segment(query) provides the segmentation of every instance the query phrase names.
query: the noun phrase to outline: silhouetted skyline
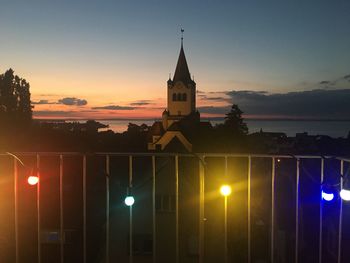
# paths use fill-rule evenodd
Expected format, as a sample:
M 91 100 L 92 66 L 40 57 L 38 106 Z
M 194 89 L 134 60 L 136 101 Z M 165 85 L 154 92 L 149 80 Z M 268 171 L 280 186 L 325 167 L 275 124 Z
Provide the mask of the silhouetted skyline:
M 203 116 L 217 116 L 227 112 L 232 102 L 238 103 L 248 117 L 311 117 L 342 118 L 350 115 L 345 105 L 350 98 L 350 52 L 349 15 L 350 5 L 349 1 L 319 1 L 219 1 L 117 1 L 61 1 L 57 2 L 37 1 L 8 1 L 1 4 L 0 15 L 1 42 L 0 47 L 0 69 L 2 73 L 11 66 L 18 75 L 30 82 L 35 117 L 59 118 L 104 118 L 159 117 L 166 104 L 166 82 L 170 72 L 173 76 L 180 45 L 180 28 L 184 28 L 184 46 L 190 70 L 197 82 L 198 96 L 198 107 Z M 310 104 L 305 98 L 312 98 Z

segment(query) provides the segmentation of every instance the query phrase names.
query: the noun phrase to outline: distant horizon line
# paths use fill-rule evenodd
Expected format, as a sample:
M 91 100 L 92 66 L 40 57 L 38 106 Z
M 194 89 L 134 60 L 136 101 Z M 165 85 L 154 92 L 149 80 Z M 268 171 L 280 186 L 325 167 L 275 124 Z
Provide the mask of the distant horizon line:
M 86 121 L 90 120 L 99 121 L 159 121 L 163 119 L 159 118 L 39 118 L 33 117 L 34 120 L 43 121 L 47 121 L 45 122 L 52 121 Z M 336 122 L 346 122 L 350 121 L 350 119 L 341 119 L 319 118 L 244 118 L 244 120 L 253 121 L 315 121 Z M 201 120 L 206 121 L 210 121 L 211 120 L 216 121 L 225 119 L 225 117 L 207 117 L 205 118 L 201 118 Z

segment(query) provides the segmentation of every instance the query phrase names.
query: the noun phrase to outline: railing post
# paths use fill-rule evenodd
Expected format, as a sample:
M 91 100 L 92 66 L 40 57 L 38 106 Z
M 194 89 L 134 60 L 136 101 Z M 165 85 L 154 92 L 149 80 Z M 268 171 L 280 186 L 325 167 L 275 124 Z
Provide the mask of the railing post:
M 340 200 L 339 216 L 339 220 L 338 239 L 338 254 L 337 259 L 338 257 L 338 263 L 342 262 L 341 261 L 342 245 L 342 229 L 343 211 L 343 202 L 341 197 Z M 340 162 L 340 175 L 341 173 L 340 182 L 340 189 L 343 189 L 343 185 L 344 179 L 343 181 L 344 171 L 344 162 L 342 159 Z
M 271 258 L 271 263 L 275 262 L 274 261 L 274 241 L 275 219 L 275 178 L 275 157 L 273 157 L 272 160 L 271 180 L 271 252 L 270 250 Z
M 296 204 L 295 213 L 295 263 L 299 262 L 298 261 L 299 239 L 299 192 L 300 174 L 300 160 L 301 159 L 297 158 L 296 167 L 296 193 L 295 206 Z
M 176 234 L 175 247 L 176 257 L 175 259 L 176 263 L 179 263 L 179 201 L 178 197 L 179 191 L 179 172 L 178 159 L 178 155 L 176 155 L 175 158 L 175 222 L 175 236 Z
M 63 197 L 63 157 L 64 156 L 60 155 L 59 171 L 59 195 L 60 201 L 59 199 L 60 207 L 60 262 L 63 263 L 64 261 L 64 216 Z
M 156 162 L 154 154 L 152 157 L 152 221 L 153 239 L 153 262 L 156 263 Z
M 204 179 L 205 173 L 204 164 L 205 158 L 203 155 L 199 160 L 199 263 L 203 263 L 204 259 L 204 208 L 205 196 L 204 193 Z
M 39 169 L 40 167 L 40 158 L 39 154 L 36 154 L 36 174 L 39 179 L 37 185 L 37 244 L 38 263 L 41 263 L 41 229 L 40 210 L 40 186 L 41 184 L 40 179 L 41 181 Z
M 228 231 L 227 216 L 228 214 L 227 207 L 228 209 L 227 204 L 228 203 L 227 196 L 224 196 L 224 262 L 227 263 L 228 263 Z M 225 172 L 224 170 L 225 176 L 225 183 L 227 183 L 228 179 L 228 163 L 227 156 L 225 156 Z
M 86 155 L 84 155 L 83 158 L 83 262 L 86 263 L 86 239 L 87 235 L 86 230 L 87 232 L 86 219 Z
M 106 235 L 105 239 L 106 237 L 105 243 L 106 241 L 106 249 L 105 253 L 106 259 L 106 263 L 109 263 L 109 245 L 110 239 L 109 237 L 110 231 L 110 188 L 109 181 L 110 175 L 110 159 L 109 155 L 106 155 L 106 164 L 105 162 L 106 168 L 105 166 L 106 172 L 105 176 L 106 194 Z
M 248 186 L 247 193 L 247 237 L 247 261 L 249 263 L 251 262 L 251 156 L 248 156 L 248 175 L 247 181 L 248 179 L 248 183 L 247 188 Z
M 15 158 L 13 158 L 14 162 L 14 219 L 15 223 L 14 227 L 15 233 L 15 259 L 16 263 L 20 262 L 19 261 L 19 256 L 18 237 L 18 170 L 17 159 Z
M 319 263 L 322 263 L 322 256 L 323 238 L 323 205 L 322 190 L 322 186 L 324 179 L 324 158 L 321 158 L 321 165 L 320 184 L 320 198 L 319 217 Z
M 130 205 L 129 208 L 129 263 L 132 263 L 133 261 L 133 224 L 132 209 L 133 205 Z M 132 183 L 133 177 L 133 159 L 131 155 L 129 157 L 129 190 L 131 190 L 133 185 Z M 134 194 L 133 192 L 132 194 Z

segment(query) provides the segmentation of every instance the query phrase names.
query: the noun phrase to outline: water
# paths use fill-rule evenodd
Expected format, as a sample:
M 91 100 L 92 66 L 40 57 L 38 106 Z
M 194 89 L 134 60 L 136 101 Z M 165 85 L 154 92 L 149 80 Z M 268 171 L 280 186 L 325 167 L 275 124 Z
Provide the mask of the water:
M 249 133 L 257 132 L 261 129 L 266 132 L 283 132 L 287 134 L 287 136 L 295 136 L 296 133 L 308 132 L 308 134 L 313 135 L 328 135 L 335 138 L 342 137 L 347 137 L 348 133 L 350 130 L 350 121 L 304 121 L 296 120 L 298 121 L 290 120 L 244 120 L 247 124 L 249 129 Z M 122 132 L 126 130 L 128 125 L 130 122 L 135 124 L 140 125 L 144 123 L 148 125 L 152 125 L 155 120 L 144 119 L 146 120 L 99 120 L 101 123 L 109 125 L 109 129 L 110 129 L 116 132 Z M 214 125 L 223 121 L 221 120 L 213 120 L 210 122 Z

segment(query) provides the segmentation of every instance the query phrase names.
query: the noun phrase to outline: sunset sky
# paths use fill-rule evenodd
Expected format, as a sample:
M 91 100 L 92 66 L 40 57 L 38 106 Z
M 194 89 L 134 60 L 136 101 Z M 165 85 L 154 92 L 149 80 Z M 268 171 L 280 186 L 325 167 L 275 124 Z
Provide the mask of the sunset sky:
M 339 119 L 350 118 L 350 25 L 350 1 L 333 0 L 249 1 L 151 1 L 111 1 L 69 0 L 51 1 L 47 0 L 17 1 L 0 0 L 0 73 L 12 67 L 16 74 L 30 82 L 35 118 L 158 118 L 166 105 L 166 81 L 174 72 L 180 47 L 180 28 L 184 28 L 184 47 L 190 70 L 197 84 L 197 107 L 203 116 L 222 116 L 232 103 L 237 103 L 249 118 L 330 118 Z

